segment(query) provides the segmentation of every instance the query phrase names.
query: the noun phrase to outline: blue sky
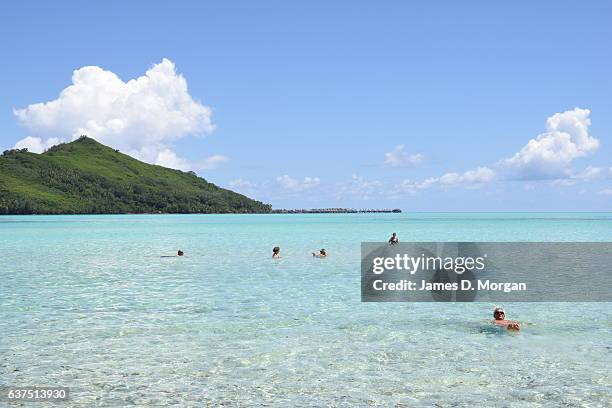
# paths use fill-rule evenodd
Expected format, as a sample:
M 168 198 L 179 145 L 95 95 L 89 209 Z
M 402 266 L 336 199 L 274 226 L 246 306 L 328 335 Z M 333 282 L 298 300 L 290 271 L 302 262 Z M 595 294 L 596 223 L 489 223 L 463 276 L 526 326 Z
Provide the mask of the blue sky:
M 608 2 L 557 1 L 553 2 L 381 2 L 111 2 L 85 5 L 81 2 L 4 2 L 0 11 L 1 82 L 0 115 L 0 147 L 27 146 L 34 150 L 71 139 L 81 131 L 143 160 L 192 170 L 211 181 L 281 207 L 397 207 L 411 211 L 610 211 L 612 199 L 612 52 L 612 5 Z

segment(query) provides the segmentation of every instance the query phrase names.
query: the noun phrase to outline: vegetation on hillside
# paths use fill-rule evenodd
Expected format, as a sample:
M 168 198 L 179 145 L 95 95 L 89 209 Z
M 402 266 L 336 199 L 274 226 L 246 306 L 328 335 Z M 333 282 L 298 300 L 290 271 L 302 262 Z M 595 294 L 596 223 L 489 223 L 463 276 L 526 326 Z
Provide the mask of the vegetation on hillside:
M 144 163 L 101 144 L 90 138 L 84 136 L 72 142 L 55 146 L 41 154 L 29 153 L 26 149 L 5 151 L 0 158 L 0 214 L 63 214 L 124 213 L 267 213 L 271 211 L 271 206 L 212 184 L 190 172 L 184 172 Z

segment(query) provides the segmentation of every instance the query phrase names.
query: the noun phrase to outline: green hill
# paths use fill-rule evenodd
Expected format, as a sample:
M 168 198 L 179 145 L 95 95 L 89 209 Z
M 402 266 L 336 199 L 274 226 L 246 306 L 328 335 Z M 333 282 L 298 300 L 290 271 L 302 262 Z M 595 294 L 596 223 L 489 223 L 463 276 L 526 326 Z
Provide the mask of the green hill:
M 6 150 L 0 158 L 0 214 L 154 213 L 267 213 L 271 211 L 271 206 L 212 184 L 194 174 L 144 163 L 101 144 L 90 138 L 84 136 L 72 142 L 55 146 L 41 154 L 30 153 L 25 150 Z

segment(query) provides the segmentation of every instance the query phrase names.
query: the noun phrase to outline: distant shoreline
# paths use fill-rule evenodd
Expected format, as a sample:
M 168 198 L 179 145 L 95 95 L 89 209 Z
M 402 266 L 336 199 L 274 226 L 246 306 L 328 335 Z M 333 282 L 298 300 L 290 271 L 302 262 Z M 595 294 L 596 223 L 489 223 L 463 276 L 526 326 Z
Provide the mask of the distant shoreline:
M 274 209 L 269 212 L 240 213 L 236 212 L 202 213 L 179 213 L 157 212 L 135 212 L 113 213 L 72 213 L 68 212 L 64 213 L 34 213 L 20 214 L 16 213 L 0 214 L 1 215 L 13 216 L 18 215 L 187 215 L 206 214 L 211 215 L 215 214 L 219 215 L 244 214 L 345 214 L 368 213 L 402 213 L 402 209 L 362 209 L 340 208 L 325 208 L 321 209 Z
M 270 211 L 273 214 L 322 214 L 331 213 L 335 214 L 344 213 L 400 213 L 403 211 L 400 209 L 361 209 L 339 208 L 324 208 L 322 209 L 279 209 Z

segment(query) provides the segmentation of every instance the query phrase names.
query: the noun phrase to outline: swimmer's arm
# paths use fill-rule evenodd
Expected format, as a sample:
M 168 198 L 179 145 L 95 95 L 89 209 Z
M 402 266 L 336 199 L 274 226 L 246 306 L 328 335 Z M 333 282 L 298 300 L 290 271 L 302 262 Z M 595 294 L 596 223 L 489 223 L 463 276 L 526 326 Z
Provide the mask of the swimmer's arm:
M 505 321 L 499 321 L 493 320 L 492 323 L 498 326 L 500 326 L 504 327 L 509 330 L 520 330 L 520 323 L 515 321 L 503 320 Z

